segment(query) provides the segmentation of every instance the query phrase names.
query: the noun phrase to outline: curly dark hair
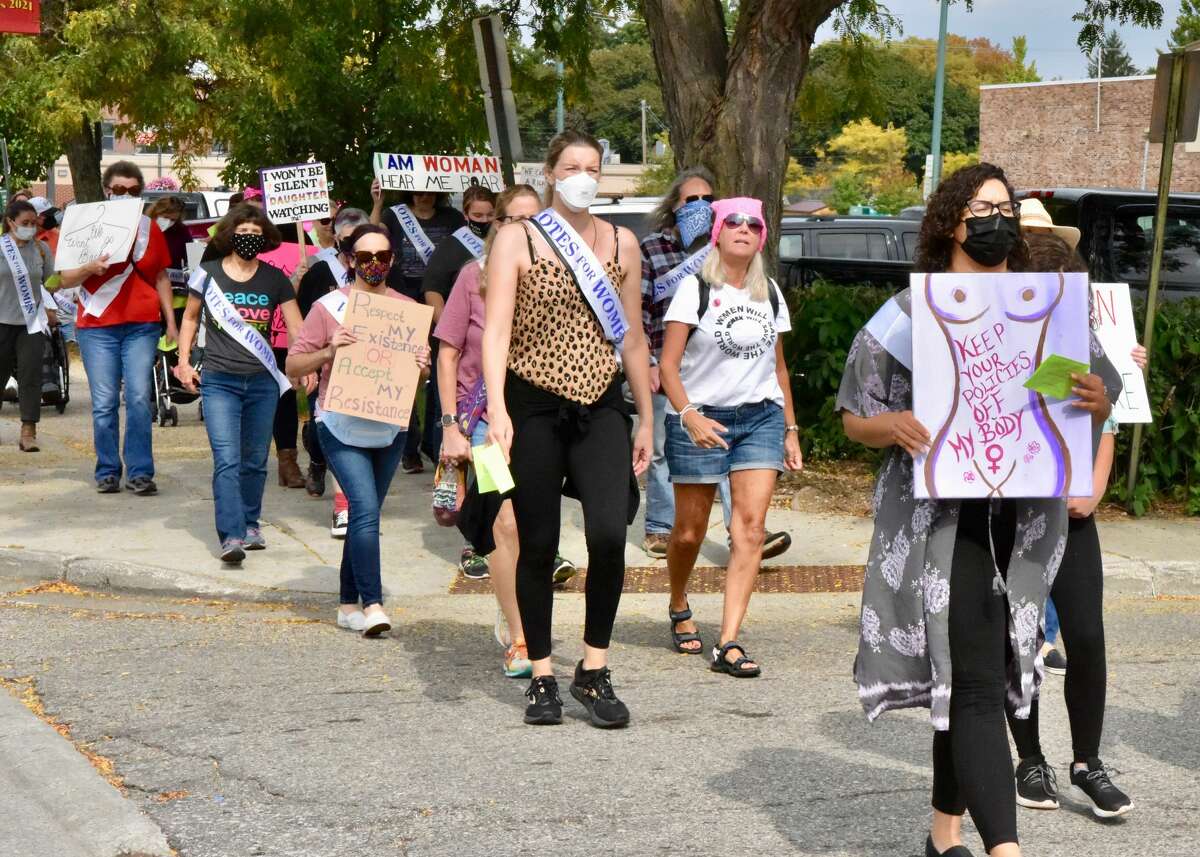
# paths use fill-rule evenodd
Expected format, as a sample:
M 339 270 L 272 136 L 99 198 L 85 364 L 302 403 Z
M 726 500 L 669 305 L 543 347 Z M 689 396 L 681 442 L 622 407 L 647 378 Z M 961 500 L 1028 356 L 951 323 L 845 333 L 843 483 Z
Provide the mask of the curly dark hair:
M 264 252 L 269 252 L 279 247 L 282 242 L 282 237 L 277 227 L 269 221 L 262 210 L 247 203 L 239 203 L 231 208 L 218 224 L 217 228 L 210 242 L 213 248 L 223 257 L 233 252 L 233 237 L 237 227 L 244 223 L 253 223 L 259 226 L 265 239 Z
M 919 235 L 913 268 L 920 273 L 942 273 L 948 270 L 955 245 L 954 233 L 968 204 L 986 181 L 996 179 L 1003 183 L 1011 199 L 1016 199 L 1015 191 L 1000 167 L 987 163 L 981 163 L 963 168 L 943 179 L 928 200 Z M 1026 243 L 1018 239 L 1008 257 L 1009 268 L 1015 270 L 1028 270 Z
M 1050 233 L 1028 231 L 1023 234 L 1028 250 L 1027 266 L 1023 270 L 1030 272 L 1061 272 L 1089 273 L 1089 268 L 1076 249 L 1072 249 L 1061 237 Z

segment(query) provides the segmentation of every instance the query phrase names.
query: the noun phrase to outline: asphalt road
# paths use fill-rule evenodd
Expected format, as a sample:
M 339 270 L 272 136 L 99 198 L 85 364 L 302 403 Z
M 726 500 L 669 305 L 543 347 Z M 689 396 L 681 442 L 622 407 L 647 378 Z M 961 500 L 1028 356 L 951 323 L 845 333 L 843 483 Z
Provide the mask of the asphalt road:
M 333 626 L 326 607 L 190 601 L 83 592 L 10 595 L 0 598 L 0 676 L 17 689 L 30 676 L 48 715 L 70 726 L 72 737 L 111 762 L 132 800 L 150 815 L 182 857 L 227 857 L 354 854 L 391 855 L 917 855 L 923 843 L 928 807 L 930 730 L 923 712 L 892 714 L 870 727 L 861 714 L 849 675 L 855 641 L 856 596 L 772 595 L 757 597 L 744 639 L 766 674 L 745 682 L 709 673 L 701 661 L 668 651 L 663 596 L 627 596 L 612 653 L 617 689 L 634 713 L 630 729 L 607 733 L 589 727 L 569 698 L 564 726 L 535 729 L 521 725 L 524 683 L 504 679 L 490 628 L 495 609 L 487 596 L 441 596 L 400 612 L 391 638 L 369 642 Z M 1200 717 L 1200 601 L 1130 599 L 1109 603 L 1110 691 L 1103 754 L 1138 805 L 1127 819 L 1104 825 L 1080 811 L 1022 812 L 1019 821 L 1027 855 L 1191 855 L 1200 831 Z M 1047 753 L 1063 774 L 1070 755 L 1059 679 L 1051 677 L 1042 730 Z M 564 683 L 580 647 L 581 595 L 558 598 L 559 674 Z M 712 636 L 720 610 L 715 596 L 694 598 L 703 633 Z M 10 853 L 0 824 L 0 853 Z

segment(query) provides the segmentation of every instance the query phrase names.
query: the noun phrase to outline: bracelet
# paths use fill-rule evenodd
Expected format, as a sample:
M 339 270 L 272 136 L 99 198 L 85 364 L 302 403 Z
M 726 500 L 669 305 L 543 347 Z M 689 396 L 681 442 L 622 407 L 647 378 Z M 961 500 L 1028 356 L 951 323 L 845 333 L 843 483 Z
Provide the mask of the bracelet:
M 798 434 L 801 428 L 797 425 L 790 425 L 785 427 L 785 434 L 789 432 L 794 432 Z
M 685 414 L 690 410 L 695 411 L 699 414 L 699 410 L 697 406 L 691 403 L 689 403 L 680 410 L 679 415 L 678 415 L 682 425 Z

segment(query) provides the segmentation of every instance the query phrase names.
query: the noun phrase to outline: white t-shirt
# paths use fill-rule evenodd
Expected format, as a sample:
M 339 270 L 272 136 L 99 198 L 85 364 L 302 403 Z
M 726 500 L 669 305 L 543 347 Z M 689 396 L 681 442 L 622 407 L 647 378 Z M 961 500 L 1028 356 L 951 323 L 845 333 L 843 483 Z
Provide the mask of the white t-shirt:
M 790 330 L 789 312 L 782 293 L 772 280 L 770 286 L 778 294 L 779 312 L 773 320 L 770 300 L 751 301 L 745 289 L 723 285 L 710 287 L 708 306 L 703 319 L 696 319 L 699 302 L 699 283 L 695 275 L 682 280 L 664 316 L 665 322 L 681 322 L 696 327 L 686 346 L 681 365 L 681 379 L 690 403 L 715 407 L 730 407 L 769 400 L 783 406 L 784 398 L 776 373 L 776 341 L 779 334 Z M 677 413 L 668 402 L 667 412 Z

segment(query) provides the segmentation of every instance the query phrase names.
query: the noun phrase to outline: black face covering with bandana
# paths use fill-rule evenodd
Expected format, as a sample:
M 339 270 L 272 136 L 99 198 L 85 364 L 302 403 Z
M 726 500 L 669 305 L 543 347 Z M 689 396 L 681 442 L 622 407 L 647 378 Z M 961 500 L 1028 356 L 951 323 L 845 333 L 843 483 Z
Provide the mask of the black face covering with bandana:
M 967 236 L 961 245 L 964 252 L 975 262 L 986 267 L 995 267 L 1007 258 L 1019 237 L 1019 221 L 1017 217 L 1004 216 L 997 213 L 986 217 L 970 217 L 965 220 Z
M 237 255 L 248 261 L 254 259 L 264 250 L 266 241 L 264 235 L 258 234 L 234 233 L 232 240 L 233 248 Z

